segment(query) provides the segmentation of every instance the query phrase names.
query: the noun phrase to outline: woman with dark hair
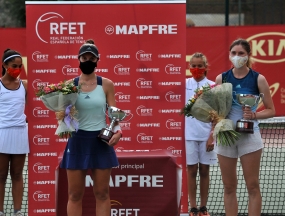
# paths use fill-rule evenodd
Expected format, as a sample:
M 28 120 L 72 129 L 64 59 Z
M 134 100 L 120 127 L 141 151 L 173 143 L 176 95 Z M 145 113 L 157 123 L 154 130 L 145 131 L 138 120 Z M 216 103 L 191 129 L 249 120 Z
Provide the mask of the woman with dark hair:
M 113 129 L 114 134 L 110 139 L 108 144 L 97 138 L 102 128 L 106 127 L 106 103 L 110 106 L 116 106 L 115 97 L 115 91 L 113 82 L 109 79 L 99 76 L 94 72 L 99 58 L 99 53 L 97 48 L 94 44 L 94 40 L 88 40 L 80 48 L 78 57 L 79 61 L 79 67 L 82 72 L 80 76 L 74 79 L 75 85 L 80 85 L 80 91 L 75 106 L 78 111 L 79 130 L 73 133 L 71 138 L 69 138 L 60 167 L 67 169 L 68 187 L 68 197 L 67 212 L 68 216 L 82 216 L 82 202 L 85 186 L 85 179 L 88 169 L 92 171 L 93 189 L 96 201 L 96 216 L 110 216 L 111 206 L 109 194 L 109 183 L 112 167 L 118 166 L 118 161 L 113 146 L 117 144 L 123 134 L 118 123 Z
M 234 67 L 216 77 L 216 83 L 219 84 L 226 82 L 232 84 L 233 90 L 233 98 L 231 110 L 227 118 L 233 120 L 234 124 L 241 118 L 254 121 L 253 129 L 255 133 L 241 133 L 241 136 L 237 142 L 230 146 L 217 145 L 215 149 L 217 153 L 223 180 L 224 188 L 224 200 L 226 215 L 229 216 L 236 216 L 238 213 L 238 205 L 236 193 L 237 187 L 237 175 L 236 170 L 238 158 L 240 158 L 249 198 L 248 209 L 248 215 L 261 215 L 261 206 L 262 202 L 259 184 L 259 175 L 261 155 L 262 155 L 263 143 L 259 129 L 257 119 L 263 119 L 273 117 L 275 114 L 275 110 L 268 84 L 265 77 L 252 69 L 251 54 L 251 48 L 249 42 L 243 39 L 236 39 L 231 45 L 229 49 L 229 59 Z M 256 107 L 242 107 L 236 103 L 236 94 L 241 94 L 258 95 L 263 94 L 263 101 L 264 109 L 256 113 Z
M 25 104 L 27 93 L 27 82 L 22 80 L 17 77 L 20 75 L 22 67 L 22 58 L 19 52 L 10 49 L 6 49 L 2 58 L 2 76 L 0 79 L 0 105 L 1 109 L 0 116 L 0 216 L 4 216 L 4 209 L 5 185 L 10 165 L 10 173 L 12 181 L 12 192 L 14 207 L 14 216 L 22 216 L 21 209 L 23 193 L 23 180 L 22 173 L 25 161 L 26 155 L 29 151 L 28 134 L 26 123 L 26 115 L 24 114 Z

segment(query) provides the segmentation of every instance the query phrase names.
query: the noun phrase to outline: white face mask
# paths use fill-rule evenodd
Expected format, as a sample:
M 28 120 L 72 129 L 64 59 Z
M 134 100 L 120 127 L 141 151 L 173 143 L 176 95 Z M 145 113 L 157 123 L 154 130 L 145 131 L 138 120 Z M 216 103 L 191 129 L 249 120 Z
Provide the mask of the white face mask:
M 247 55 L 242 57 L 236 55 L 236 56 L 233 57 L 229 56 L 230 61 L 231 61 L 235 68 L 240 68 L 245 65 L 248 60 L 248 56 Z

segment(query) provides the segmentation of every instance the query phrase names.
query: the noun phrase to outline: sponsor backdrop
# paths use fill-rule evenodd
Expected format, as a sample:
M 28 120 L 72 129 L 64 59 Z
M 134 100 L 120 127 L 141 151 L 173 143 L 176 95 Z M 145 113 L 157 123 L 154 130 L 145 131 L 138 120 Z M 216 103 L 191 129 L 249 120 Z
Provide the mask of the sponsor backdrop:
M 121 124 L 124 135 L 115 151 L 149 151 L 155 149 L 169 149 L 176 156 L 178 164 L 184 164 L 183 158 L 184 140 L 183 136 L 184 132 L 183 117 L 179 115 L 180 108 L 184 105 L 185 54 L 186 50 L 185 1 L 168 2 L 115 2 L 110 3 L 92 2 L 26 2 L 27 24 L 27 54 L 29 65 L 29 89 L 30 93 L 28 114 L 29 118 L 29 131 L 31 151 L 29 155 L 29 215 L 54 215 L 55 209 L 55 170 L 58 165 L 58 157 L 64 149 L 67 139 L 61 138 L 54 135 L 57 125 L 54 113 L 46 108 L 43 104 L 33 93 L 39 85 L 46 85 L 73 78 L 80 75 L 77 56 L 79 48 L 85 40 L 90 38 L 94 39 L 100 53 L 100 60 L 96 71 L 97 75 L 109 78 L 114 82 L 116 93 L 115 97 L 118 107 L 127 112 L 127 117 Z M 187 212 L 187 195 L 186 184 L 184 184 L 184 196 L 181 207 L 183 212 Z M 168 190 L 166 184 L 164 190 Z
M 204 27 L 188 28 L 186 32 L 187 36 L 187 47 L 186 51 L 187 55 L 186 58 L 188 62 L 191 54 L 197 51 L 202 52 L 207 56 L 210 66 L 210 70 L 208 76 L 210 79 L 214 80 L 218 74 L 231 68 L 231 64 L 229 60 L 229 47 L 232 42 L 233 41 L 238 38 L 243 38 L 250 42 L 252 49 L 252 56 L 255 63 L 253 65 L 253 69 L 265 76 L 269 84 L 276 110 L 276 116 L 285 116 L 285 110 L 284 108 L 285 102 L 285 34 L 284 25 L 274 25 L 270 26 L 254 26 L 232 27 Z M 190 74 L 189 70 L 187 70 L 188 77 Z
M 25 72 L 29 72 L 30 99 L 28 108 L 32 121 L 29 127 L 31 140 L 30 141 L 31 148 L 29 174 L 30 214 L 42 210 L 54 212 L 54 170 L 58 163 L 57 158 L 59 153 L 64 148 L 66 140 L 57 138 L 53 134 L 57 126 L 54 114 L 48 112 L 50 118 L 35 117 L 33 113 L 35 108 L 40 107 L 43 111 L 45 109 L 41 102 L 36 99 L 33 93 L 38 83 L 54 82 L 71 77 L 63 74 L 62 69 L 66 64 L 77 70 L 78 63 L 76 55 L 80 44 L 58 45 L 47 44 L 41 41 L 36 35 L 36 24 L 42 15 L 49 12 L 56 12 L 65 15 L 61 10 L 48 9 L 41 5 L 28 5 L 27 9 L 29 34 L 25 29 L 0 29 L 0 49 L 1 53 L 8 47 L 20 51 L 24 58 Z M 255 61 L 253 68 L 265 75 L 271 88 L 271 92 L 278 116 L 285 116 L 284 105 L 285 101 L 285 77 L 284 73 L 285 59 L 285 33 L 283 24 L 273 26 L 251 26 L 229 27 L 198 27 L 186 29 L 186 64 L 184 59 L 182 64 L 176 63 L 178 59 L 163 59 L 169 64 L 179 67 L 183 70 L 183 65 L 188 65 L 190 55 L 199 50 L 207 55 L 210 65 L 209 78 L 214 80 L 217 75 L 231 67 L 228 58 L 228 51 L 230 43 L 236 38 L 241 37 L 250 41 Z M 99 29 L 97 23 L 86 21 L 75 16 L 80 12 L 73 12 L 73 19 L 68 15 L 63 18 L 54 17 L 53 22 L 85 22 L 92 27 L 85 29 L 84 40 L 90 37 L 94 38 L 102 54 L 98 69 L 107 67 L 119 64 L 127 66 L 126 60 L 132 60 L 130 64 L 134 62 L 141 64 L 153 64 L 157 61 L 140 62 L 136 58 L 136 52 L 142 50 L 148 53 L 156 52 L 153 48 L 149 49 L 140 46 L 140 44 L 149 43 L 153 44 L 152 39 L 143 42 L 138 39 L 146 35 L 132 35 L 132 40 L 137 42 L 138 50 L 130 51 L 129 41 L 130 35 L 123 35 L 128 39 L 112 41 L 114 35 L 104 35 L 105 27 L 97 34 L 90 33 L 90 28 Z M 118 146 L 117 150 L 143 149 L 144 145 L 137 142 L 136 136 L 133 140 L 131 131 L 135 133 L 138 128 L 135 124 L 135 119 L 144 119 L 136 113 L 136 108 L 142 105 L 153 108 L 154 100 L 145 100 L 137 105 L 137 99 L 132 97 L 132 102 L 118 102 L 118 106 L 129 111 L 129 117 L 134 116 L 129 122 L 130 131 L 124 127 L 124 139 Z M 179 135 L 166 137 L 164 142 L 165 148 L 171 149 L 175 155 L 184 155 L 184 147 L 176 147 L 183 145 L 183 140 L 182 130 L 176 131 Z M 121 76 L 115 75 L 113 67 L 106 75 L 115 81 L 117 92 L 130 92 L 129 88 L 133 89 L 137 88 L 136 83 L 127 80 L 128 76 L 124 76 L 125 80 L 121 82 L 116 80 Z M 55 67 L 58 71 L 55 75 L 34 73 L 34 69 L 49 69 Z M 158 105 L 158 109 L 164 112 L 174 112 L 180 108 L 178 104 L 173 110 L 172 103 L 163 106 Z M 117 55 L 115 59 L 107 59 L 106 49 L 111 50 L 109 55 Z M 156 115 L 145 119 L 145 122 L 156 122 Z M 153 73 L 146 72 L 140 77 L 148 80 L 147 76 L 153 77 Z M 106 41 L 119 51 L 112 51 L 112 47 L 100 45 Z M 167 75 L 165 70 L 159 71 L 159 80 Z M 152 89 L 152 93 L 146 93 L 145 96 L 155 96 L 159 91 Z M 173 40 L 166 43 L 173 50 L 176 45 Z M 48 28 L 46 33 L 39 32 L 41 37 L 50 37 Z M 117 18 L 108 19 L 106 26 L 111 25 Z M 177 115 L 165 114 L 170 119 L 176 119 Z M 98 38 L 101 33 L 105 36 L 99 44 Z M 185 72 L 181 72 L 183 76 L 179 77 L 179 82 L 183 82 Z M 183 92 L 177 91 L 174 85 L 171 91 L 183 94 Z M 149 133 L 146 127 L 138 133 Z M 181 139 L 181 142 L 171 142 L 170 139 Z M 26 37 L 29 48 L 29 55 L 26 50 Z M 121 55 L 131 55 L 129 59 L 122 58 Z M 177 54 L 175 50 L 164 54 Z M 22 73 L 21 78 L 26 79 L 26 73 Z M 186 68 L 186 75 L 190 77 L 190 72 Z M 27 67 L 27 56 L 29 60 L 29 71 Z M 155 129 L 155 133 L 151 132 L 151 136 L 159 132 Z M 66 59 L 58 59 L 54 56 L 59 56 Z M 147 19 L 151 15 L 147 15 L 143 19 Z M 152 34 L 152 38 L 159 34 Z M 165 131 L 161 127 L 158 131 Z M 183 189 L 184 194 L 188 192 Z M 108 5 L 108 10 L 112 5 Z M 37 52 L 42 53 L 37 56 Z M 133 77 L 135 73 L 131 72 Z M 156 141 L 153 146 L 157 145 Z M 160 23 L 168 23 L 163 21 Z M 155 128 L 151 128 L 153 132 Z

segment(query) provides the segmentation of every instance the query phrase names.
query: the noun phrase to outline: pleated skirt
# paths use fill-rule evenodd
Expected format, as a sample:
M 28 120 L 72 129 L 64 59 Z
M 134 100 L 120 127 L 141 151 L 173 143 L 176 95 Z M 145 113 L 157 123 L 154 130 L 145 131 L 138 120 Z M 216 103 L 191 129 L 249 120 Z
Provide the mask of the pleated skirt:
M 19 127 L 0 128 L 0 153 L 11 154 L 26 154 L 30 152 L 29 148 L 28 131 L 27 126 L 22 126 L 20 127 Z
M 100 131 L 90 131 L 78 130 L 77 132 L 73 132 L 71 138 L 69 138 L 65 149 L 62 161 L 60 165 L 61 168 L 70 169 L 82 170 L 87 169 L 105 169 L 115 167 L 119 165 L 117 157 L 113 147 L 105 143 L 98 139 L 98 135 Z

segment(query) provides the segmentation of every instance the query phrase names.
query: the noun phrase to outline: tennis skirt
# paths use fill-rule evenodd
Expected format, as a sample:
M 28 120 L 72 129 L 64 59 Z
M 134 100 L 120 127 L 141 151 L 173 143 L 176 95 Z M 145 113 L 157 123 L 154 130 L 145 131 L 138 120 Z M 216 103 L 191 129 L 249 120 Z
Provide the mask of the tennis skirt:
M 29 148 L 28 131 L 27 126 L 20 126 L 18 127 L 0 128 L 0 153 L 9 154 L 25 154 L 29 153 Z
M 98 135 L 101 131 L 90 131 L 78 130 L 77 132 L 73 132 L 71 138 L 69 138 L 65 149 L 62 161 L 59 168 L 80 170 L 89 169 L 106 169 L 118 166 L 119 165 L 117 157 L 113 147 L 109 145 L 98 139 Z

